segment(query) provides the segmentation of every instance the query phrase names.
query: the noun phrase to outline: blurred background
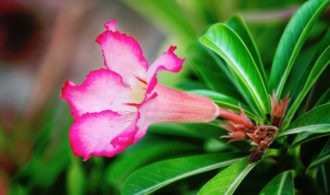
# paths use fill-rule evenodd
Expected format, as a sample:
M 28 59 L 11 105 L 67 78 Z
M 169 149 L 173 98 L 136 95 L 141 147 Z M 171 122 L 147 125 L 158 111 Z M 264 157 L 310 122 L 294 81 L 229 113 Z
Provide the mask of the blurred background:
M 95 41 L 96 37 L 105 30 L 102 24 L 111 20 L 117 20 L 117 29 L 134 37 L 140 44 L 146 58 L 150 63 L 171 45 L 178 45 L 177 55 L 187 58 L 181 74 L 161 73 L 160 82 L 165 85 L 184 90 L 200 88 L 205 88 L 191 62 L 198 51 L 195 48 L 198 38 L 211 24 L 224 21 L 234 14 L 240 14 L 245 20 L 255 39 L 267 69 L 271 63 L 280 36 L 288 20 L 303 0 L 197 0 L 91 0 L 0 0 L 0 195 L 7 194 L 119 194 L 121 182 L 126 178 L 114 178 L 114 171 L 121 157 L 107 158 L 91 158 L 87 163 L 73 155 L 69 145 L 68 130 L 73 121 L 68 104 L 59 98 L 64 81 L 69 79 L 78 84 L 82 82 L 89 71 L 103 67 L 103 57 L 100 48 Z M 314 41 L 319 39 L 328 27 L 329 9 L 327 9 L 318 25 L 313 30 L 306 45 L 312 46 Z M 161 130 L 151 133 L 122 155 L 127 156 L 130 150 L 136 150 L 151 139 L 162 139 Z M 148 162 L 143 162 L 135 167 L 141 166 Z

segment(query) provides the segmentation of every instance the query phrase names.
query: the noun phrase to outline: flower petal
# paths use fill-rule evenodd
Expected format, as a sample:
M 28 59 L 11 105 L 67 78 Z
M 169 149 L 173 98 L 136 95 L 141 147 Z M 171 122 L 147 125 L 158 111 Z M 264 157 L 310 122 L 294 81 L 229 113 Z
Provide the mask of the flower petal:
M 134 136 L 137 130 L 135 122 L 136 114 L 126 115 L 124 116 L 114 112 L 110 111 L 102 111 L 104 112 L 86 114 L 84 115 L 74 122 L 70 130 L 69 135 L 71 147 L 74 154 L 79 157 L 83 157 L 84 161 L 89 159 L 92 155 L 95 156 L 104 156 L 111 157 L 127 148 L 134 140 Z
M 171 46 L 168 51 L 163 53 L 151 66 L 148 71 L 148 86 L 147 93 L 150 93 L 153 89 L 157 83 L 157 80 L 156 75 L 159 71 L 163 71 L 164 70 L 174 72 L 178 72 L 181 70 L 183 62 L 185 61 L 185 59 L 181 59 L 177 57 L 174 53 L 176 46 Z
M 116 26 L 117 22 L 116 20 L 111 20 L 113 21 L 110 21 L 104 24 L 104 27 L 109 31 L 115 31 L 116 30 Z
M 136 85 L 137 82 L 141 82 L 139 80 L 146 81 L 146 72 L 148 67 L 148 63 L 144 57 L 141 47 L 135 39 L 125 34 L 121 34 L 119 31 L 114 32 L 116 24 L 116 21 L 111 21 L 105 24 L 107 30 L 97 37 L 97 41 L 102 48 L 105 64 L 109 69 L 121 75 L 125 84 L 132 86 Z
M 209 122 L 213 120 L 218 116 L 219 112 L 219 107 L 210 99 L 206 97 L 175 90 L 161 85 L 157 84 L 154 89 L 155 93 L 149 98 L 139 106 L 138 110 L 140 117 L 137 123 L 139 130 L 136 136 L 136 140 L 137 139 L 141 138 L 146 132 L 148 126 L 152 124 L 163 123 L 190 122 Z
M 99 70 L 93 71 L 88 74 L 86 80 L 80 85 L 75 85 L 72 81 L 67 81 L 62 89 L 62 94 L 61 98 L 67 100 L 72 110 L 72 114 L 74 117 L 76 119 L 86 113 L 99 112 L 105 110 L 110 110 L 121 113 L 126 112 L 135 112 L 137 108 L 127 105 L 127 103 L 133 103 L 134 100 L 130 99 L 128 95 L 131 91 L 129 87 L 125 87 L 120 76 L 118 74 L 106 69 L 101 69 Z

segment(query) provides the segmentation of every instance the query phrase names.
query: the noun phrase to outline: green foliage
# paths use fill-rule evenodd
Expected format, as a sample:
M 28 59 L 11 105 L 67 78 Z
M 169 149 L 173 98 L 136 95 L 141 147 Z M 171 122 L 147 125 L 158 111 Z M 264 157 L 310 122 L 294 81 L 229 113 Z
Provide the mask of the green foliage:
M 255 167 L 257 163 L 248 164 L 247 159 L 248 158 L 244 158 L 228 167 L 223 170 L 213 178 L 205 184 L 199 192 L 198 194 L 203 195 L 224 194 L 228 195 L 233 194 L 236 189 L 249 172 Z
M 172 156 L 189 152 L 198 151 L 198 147 L 195 145 L 181 142 L 169 141 L 160 141 L 156 142 L 153 142 L 145 144 L 139 147 L 134 148 L 126 153 L 121 154 L 115 161 L 110 164 L 106 171 L 106 179 L 109 184 L 115 186 L 121 186 L 125 179 L 133 172 L 139 168 L 143 166 L 156 160 L 159 160 L 168 156 Z
M 291 169 L 290 171 L 286 171 L 282 173 L 281 173 L 272 179 L 262 190 L 259 194 L 262 195 L 275 195 L 279 194 L 284 195 L 291 195 L 295 194 L 294 191 L 294 185 L 293 181 L 294 177 L 293 172 Z
M 200 38 L 201 43 L 210 48 L 224 59 L 229 67 L 237 82 L 249 105 L 258 110 L 258 115 L 264 116 L 269 113 L 270 107 L 266 88 L 262 78 L 258 69 L 248 49 L 244 43 L 238 35 L 230 28 L 224 24 L 215 24 L 209 28 L 207 32 Z
M 229 27 L 235 31 L 246 45 L 251 54 L 253 58 L 255 63 L 256 63 L 257 67 L 261 74 L 263 78 L 264 83 L 265 82 L 268 80 L 264 67 L 259 51 L 257 48 L 256 44 L 247 26 L 247 25 L 243 19 L 243 18 L 238 15 L 235 15 L 229 19 L 226 23 Z
M 329 2 L 328 0 L 313 0 L 305 3 L 294 15 L 288 24 L 282 36 L 277 49 L 274 59 L 270 75 L 269 84 L 269 91 L 275 90 L 277 96 L 280 97 L 286 81 L 298 54 L 303 44 L 307 38 L 308 33 L 316 22 L 319 17 L 323 11 L 327 6 Z
M 127 180 L 124 185 L 122 191 L 123 194 L 145 194 L 150 193 L 169 184 L 187 177 L 205 172 L 227 166 L 237 161 L 238 160 L 237 155 L 229 153 L 222 153 L 220 154 L 207 154 L 194 156 L 190 156 L 156 162 L 141 169 L 132 174 Z
M 310 111 L 304 114 L 294 121 L 290 126 L 290 127 L 280 134 L 280 136 L 299 133 L 305 132 L 314 133 L 325 133 L 330 132 L 330 111 L 329 113 L 330 108 L 330 104 L 328 103 L 329 104 L 324 104 L 320 106 L 316 107 Z

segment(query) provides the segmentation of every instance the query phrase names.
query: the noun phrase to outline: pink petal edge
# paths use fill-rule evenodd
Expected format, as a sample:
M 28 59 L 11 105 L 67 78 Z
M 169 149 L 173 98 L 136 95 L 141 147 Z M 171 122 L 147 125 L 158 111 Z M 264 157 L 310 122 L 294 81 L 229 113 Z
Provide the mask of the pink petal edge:
M 104 24 L 104 27 L 109 31 L 116 31 L 116 28 L 117 20 L 114 20 L 110 21 Z
M 84 114 L 87 113 L 99 112 L 105 110 L 111 110 L 117 112 L 135 112 L 136 110 L 133 106 L 128 106 L 125 104 L 132 102 L 127 95 L 132 90 L 124 85 L 122 79 L 118 74 L 106 69 L 98 69 L 100 70 L 91 71 L 87 76 L 85 81 L 80 85 L 75 85 L 72 81 L 67 81 L 62 89 L 62 94 L 61 98 L 66 100 L 69 103 L 75 120 Z
M 148 83 L 147 94 L 151 92 L 154 88 L 157 83 L 157 79 L 156 76 L 158 72 L 163 71 L 179 72 L 182 68 L 182 64 L 184 63 L 185 59 L 181 59 L 177 57 L 174 53 L 177 47 L 175 46 L 170 46 L 170 48 L 159 57 L 151 66 L 148 71 Z
M 69 135 L 71 148 L 74 154 L 79 157 L 83 157 L 85 162 L 87 160 L 92 156 L 102 156 L 111 157 L 117 154 L 126 149 L 129 145 L 133 143 L 135 134 L 137 130 L 135 121 L 136 117 L 136 114 L 132 114 L 130 117 L 118 114 L 118 113 L 108 110 L 97 113 L 90 113 L 84 115 L 74 122 L 70 129 Z

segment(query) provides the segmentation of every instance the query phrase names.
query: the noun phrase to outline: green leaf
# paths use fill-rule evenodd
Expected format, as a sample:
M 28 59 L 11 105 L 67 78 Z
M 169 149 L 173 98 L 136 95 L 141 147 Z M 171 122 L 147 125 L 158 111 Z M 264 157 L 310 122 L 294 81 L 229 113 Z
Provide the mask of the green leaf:
M 111 163 L 109 167 L 106 170 L 106 180 L 110 185 L 120 186 L 129 175 L 136 170 L 141 167 L 156 160 L 163 159 L 169 156 L 181 154 L 187 152 L 197 151 L 198 147 L 192 144 L 188 144 L 183 142 L 169 141 L 158 141 L 157 144 L 155 142 L 147 143 L 139 147 L 134 148 L 130 150 L 119 155 L 117 159 Z
M 298 109 L 300 105 L 311 88 L 317 80 L 321 74 L 329 64 L 330 62 L 330 46 L 328 46 L 318 59 L 312 69 L 309 75 L 304 87 L 301 92 L 300 92 L 290 108 L 288 109 L 287 114 L 285 118 L 289 120 L 287 121 L 290 122 Z
M 280 133 L 279 137 L 280 136 L 296 133 L 304 132 L 315 133 L 324 133 L 329 132 L 330 118 L 330 114 L 329 109 L 330 111 L 330 103 L 316 107 L 303 115 L 302 115 L 291 124 L 284 132 Z
M 124 185 L 122 190 L 122 194 L 125 195 L 135 194 L 135 195 L 151 193 L 169 184 L 174 182 L 188 177 L 194 175 L 209 171 L 223 167 L 227 166 L 239 160 L 235 154 L 227 153 L 218 153 L 216 154 L 208 154 L 191 156 L 173 159 L 166 160 L 154 163 L 150 165 L 146 166 L 132 174 L 126 181 Z
M 172 0 L 161 1 L 149 0 L 138 0 L 140 1 L 132 0 L 123 0 L 123 2 L 127 4 L 141 14 L 153 22 L 157 26 L 162 30 L 167 33 L 173 33 L 178 34 L 181 38 L 190 40 L 196 37 L 197 31 L 196 27 L 193 25 L 196 25 L 189 16 L 187 16 L 176 2 Z
M 241 16 L 237 15 L 235 15 L 229 19 L 226 23 L 226 24 L 238 34 L 247 47 L 251 54 L 263 78 L 264 83 L 265 82 L 268 81 L 264 67 L 260 54 L 258 50 L 255 42 L 249 30 L 247 25 Z
M 208 48 L 206 48 L 202 45 L 200 43 L 196 42 L 188 48 L 187 53 L 187 61 L 191 63 L 197 70 L 198 75 L 200 75 L 208 87 L 213 90 L 230 96 L 234 96 L 238 93 L 237 92 L 231 82 L 226 75 L 223 70 L 213 59 L 208 53 L 206 50 Z
M 14 195 L 28 195 L 29 193 L 28 187 L 25 186 L 18 183 L 12 183 L 10 187 L 10 193 L 7 194 Z M 0 192 L 2 192 L 1 190 Z
M 247 106 L 241 103 L 237 100 L 221 93 L 213 92 L 215 91 L 203 90 L 194 90 L 188 92 L 193 93 L 199 95 L 208 97 L 214 101 L 214 102 L 222 108 L 225 109 L 229 109 L 234 111 L 238 113 L 240 112 L 239 104 L 241 105 L 248 117 L 253 118 L 253 119 L 258 117 L 252 113 Z
M 325 104 L 330 102 L 330 88 L 324 92 L 322 96 L 318 99 L 314 106 L 314 107 L 318 106 L 322 104 Z
M 328 140 L 321 151 L 308 167 L 307 169 L 311 169 L 319 166 L 325 163 L 330 161 L 330 139 L 328 139 Z
M 291 169 L 290 171 L 286 171 L 281 173 L 275 177 L 263 188 L 259 194 L 260 195 L 294 195 L 294 185 L 293 178 L 294 180 L 293 172 Z
M 209 138 L 211 139 L 207 139 L 204 144 L 204 150 L 207 152 L 219 152 L 227 150 L 227 151 L 230 150 L 234 152 L 240 152 L 240 149 L 236 147 L 231 144 L 229 144 L 223 140 L 214 138 Z
M 241 86 L 245 85 L 241 82 L 240 81 L 236 75 L 232 74 L 232 73 L 229 69 L 227 64 L 226 63 L 221 57 L 211 50 L 208 50 L 209 55 L 213 58 L 216 63 L 217 66 L 221 68 L 224 73 L 224 75 L 223 76 L 228 78 L 240 94 L 237 94 L 237 93 L 233 96 L 232 97 L 237 99 L 238 100 L 242 100 L 241 98 L 243 97 L 246 103 L 247 102 L 248 103 L 252 110 L 254 114 L 260 114 L 256 107 L 256 105 L 252 102 L 251 102 L 253 98 L 247 93 L 245 93 L 246 89 L 245 91 Z
M 290 95 L 291 99 L 295 99 L 300 91 L 302 90 L 312 68 L 318 56 L 320 56 L 325 49 L 326 49 L 330 42 L 330 27 L 325 33 L 321 41 L 314 43 L 316 44 L 310 45 L 306 45 L 299 54 L 291 70 L 286 84 L 284 90 L 283 88 L 283 93 L 286 94 L 290 93 Z
M 325 166 L 323 163 L 320 168 L 320 172 L 322 179 L 322 181 L 325 193 L 329 193 L 328 184 L 328 172 L 327 174 Z
M 223 170 L 213 178 L 205 184 L 199 192 L 198 194 L 201 195 L 213 195 L 224 194 L 226 195 L 233 194 L 236 189 L 248 173 L 255 167 L 258 162 L 250 164 L 248 164 L 247 159 L 248 158 L 244 158 L 228 167 Z
M 300 127 L 291 129 L 280 134 L 279 137 L 282 136 L 293 134 L 296 134 L 304 132 L 315 133 L 325 133 L 330 132 L 330 124 L 321 124 L 317 125 L 312 125 Z
M 159 134 L 168 135 L 175 135 L 180 136 L 191 137 L 201 139 L 218 137 L 223 135 L 227 132 L 223 130 L 219 125 L 215 124 L 215 121 L 212 122 L 208 123 L 164 123 L 152 125 L 149 127 L 148 131 L 151 132 Z M 203 133 L 200 132 L 203 131 Z
M 255 104 L 262 116 L 265 117 L 266 113 L 268 113 L 270 107 L 269 103 L 269 99 L 265 85 L 253 58 L 245 44 L 235 32 L 225 24 L 215 24 L 210 27 L 204 35 L 200 38 L 200 42 L 215 52 L 223 58 L 226 62 L 237 80 L 240 87 L 249 98 L 249 104 Z
M 67 193 L 71 195 L 79 195 L 84 194 L 86 186 L 86 176 L 85 174 L 81 163 L 79 159 L 79 162 L 78 159 L 74 157 L 71 162 L 71 164 L 67 173 Z
M 293 16 L 284 31 L 279 43 L 274 59 L 270 75 L 269 86 L 269 91 L 275 90 L 277 97 L 281 97 L 282 91 L 295 60 L 301 48 L 307 37 L 308 33 L 323 11 L 327 6 L 329 2 L 328 0 L 311 0 L 302 5 Z
M 315 134 L 307 132 L 308 133 L 301 133 L 296 136 L 290 147 L 295 147 L 302 144 L 322 137 L 330 136 L 330 133 L 320 134 Z

